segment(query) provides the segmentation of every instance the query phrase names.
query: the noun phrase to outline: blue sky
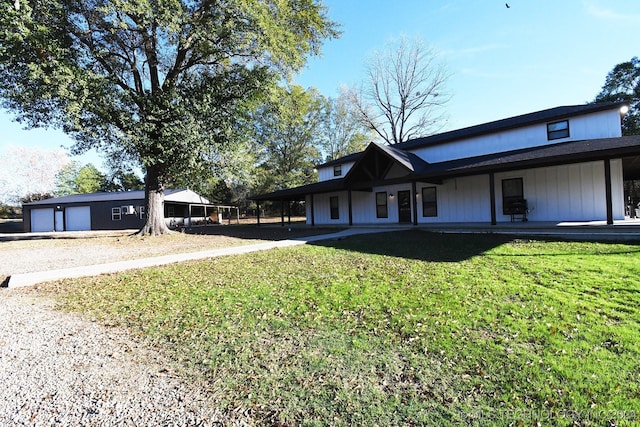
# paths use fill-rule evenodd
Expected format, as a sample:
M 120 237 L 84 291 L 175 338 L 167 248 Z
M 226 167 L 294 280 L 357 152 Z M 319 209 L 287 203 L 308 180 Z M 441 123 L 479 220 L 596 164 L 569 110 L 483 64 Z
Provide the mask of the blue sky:
M 344 34 L 338 39 L 325 42 L 322 56 L 311 60 L 295 81 L 306 87 L 317 87 L 325 96 L 337 96 L 340 84 L 351 85 L 359 83 L 364 76 L 364 61 L 374 50 L 382 48 L 389 39 L 403 35 L 421 38 L 436 51 L 451 75 L 447 87 L 452 97 L 445 110 L 449 118 L 443 130 L 450 130 L 556 106 L 579 104 L 591 101 L 602 87 L 607 73 L 617 64 L 640 54 L 640 0 L 507 0 L 511 8 L 506 8 L 504 0 L 401 0 L 324 0 L 330 18 L 340 24 Z M 11 121 L 12 114 L 0 110 L 0 153 L 7 144 L 56 148 L 71 145 L 72 141 L 58 130 L 22 130 L 21 125 Z M 95 154 L 77 159 L 101 166 L 101 161 Z
M 453 97 L 446 109 L 449 117 L 446 130 L 454 129 L 561 105 L 581 104 L 592 101 L 603 85 L 606 75 L 615 65 L 640 55 L 640 2 L 613 0 L 507 0 L 511 8 L 506 8 L 504 0 L 404 0 L 400 2 L 386 0 L 326 0 L 330 19 L 342 23 L 343 37 L 326 43 L 322 57 L 312 59 L 296 81 L 303 86 L 315 86 L 325 95 L 335 96 L 340 84 L 354 85 L 362 79 L 365 60 L 374 50 L 382 48 L 388 39 L 402 35 L 421 38 L 437 52 L 451 74 L 447 87 Z

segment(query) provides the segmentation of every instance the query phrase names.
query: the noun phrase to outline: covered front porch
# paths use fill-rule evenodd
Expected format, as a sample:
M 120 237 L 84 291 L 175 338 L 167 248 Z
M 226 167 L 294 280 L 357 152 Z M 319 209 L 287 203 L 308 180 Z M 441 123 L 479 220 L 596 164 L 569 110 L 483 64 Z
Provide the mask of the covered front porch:
M 371 223 L 387 225 L 395 223 L 408 223 L 414 226 L 440 226 L 450 222 L 457 226 L 472 223 L 488 223 L 493 226 L 520 219 L 541 222 L 569 219 L 573 221 L 602 220 L 609 226 L 625 218 L 626 209 L 622 181 L 639 177 L 640 136 L 573 142 L 431 164 L 409 153 L 386 146 L 372 144 L 363 152 L 344 178 L 333 179 L 253 197 L 256 202 L 270 200 L 280 202 L 282 225 L 290 215 L 290 202 L 306 201 L 308 224 L 359 226 Z M 526 207 L 513 213 L 507 205 L 506 182 L 516 185 Z M 524 223 L 519 221 L 511 227 L 522 227 Z M 388 213 L 379 214 L 379 209 Z M 531 198 L 527 207 L 527 196 Z

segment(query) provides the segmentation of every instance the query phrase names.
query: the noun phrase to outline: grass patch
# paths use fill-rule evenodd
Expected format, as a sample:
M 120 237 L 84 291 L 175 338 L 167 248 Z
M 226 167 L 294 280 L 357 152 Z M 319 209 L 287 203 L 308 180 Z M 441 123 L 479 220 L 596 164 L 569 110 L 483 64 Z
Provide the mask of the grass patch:
M 193 373 L 207 380 L 226 411 L 251 415 L 259 425 L 536 425 L 632 425 L 640 419 L 640 246 L 625 244 L 515 240 L 493 236 L 456 236 L 413 231 L 361 236 L 321 245 L 282 249 L 60 283 L 47 287 L 57 293 L 66 308 L 81 311 L 108 324 L 127 326 L 147 337 Z

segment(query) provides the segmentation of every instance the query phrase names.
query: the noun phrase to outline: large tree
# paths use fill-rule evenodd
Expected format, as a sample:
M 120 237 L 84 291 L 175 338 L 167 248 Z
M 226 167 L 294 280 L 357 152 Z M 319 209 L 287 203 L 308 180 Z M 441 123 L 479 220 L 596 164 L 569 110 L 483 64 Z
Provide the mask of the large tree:
M 227 0 L 223 2 L 207 0 L 19 0 L 2 2 L 0 14 L 0 96 L 4 107 L 14 111 L 20 121 L 31 127 L 48 125 L 59 127 L 74 138 L 76 153 L 96 147 L 115 161 L 135 161 L 145 172 L 147 219 L 141 234 L 160 234 L 168 231 L 163 218 L 164 187 L 167 183 L 185 180 L 186 176 L 206 176 L 225 144 L 234 138 L 237 119 L 253 101 L 281 76 L 301 67 L 309 53 L 317 53 L 324 38 L 335 36 L 334 24 L 327 20 L 324 8 L 318 0 Z
M 360 88 L 350 88 L 349 97 L 365 126 L 373 131 L 388 144 L 396 144 L 413 138 L 426 136 L 438 130 L 444 118 L 441 109 L 449 99 L 445 87 L 448 75 L 445 67 L 437 61 L 437 55 L 419 39 L 410 39 L 402 37 L 388 43 L 382 51 L 374 53 L 366 64 L 366 77 Z
M 634 56 L 630 61 L 624 62 L 616 65 L 609 73 L 606 78 L 605 83 L 601 91 L 595 98 L 595 102 L 604 102 L 611 101 L 618 102 L 623 101 L 629 103 L 629 112 L 625 116 L 622 123 L 622 127 L 623 135 L 635 135 L 640 134 L 640 59 Z

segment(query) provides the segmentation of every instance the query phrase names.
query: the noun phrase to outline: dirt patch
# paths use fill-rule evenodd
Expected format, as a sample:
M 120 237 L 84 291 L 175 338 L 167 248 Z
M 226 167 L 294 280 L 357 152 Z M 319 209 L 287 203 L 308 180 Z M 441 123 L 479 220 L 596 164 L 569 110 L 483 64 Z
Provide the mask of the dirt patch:
M 27 234 L 20 236 L 20 240 L 0 241 L 0 279 L 13 274 L 82 266 L 180 253 L 184 253 L 277 240 L 289 239 L 333 232 L 338 229 L 319 228 L 296 225 L 278 226 L 233 225 L 223 226 L 196 227 L 185 232 L 175 232 L 169 235 L 154 237 L 138 237 L 126 232 L 87 232 L 49 233 L 34 236 L 26 240 Z

